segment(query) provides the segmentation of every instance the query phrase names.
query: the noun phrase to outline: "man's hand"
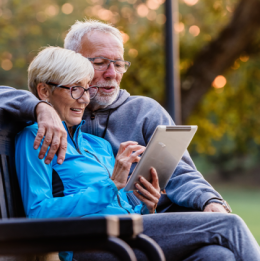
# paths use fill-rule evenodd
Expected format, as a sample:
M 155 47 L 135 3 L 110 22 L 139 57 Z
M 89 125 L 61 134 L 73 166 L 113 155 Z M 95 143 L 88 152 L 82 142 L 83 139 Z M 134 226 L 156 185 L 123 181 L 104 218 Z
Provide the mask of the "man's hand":
M 212 203 L 208 204 L 204 209 L 203 212 L 215 212 L 228 213 L 222 205 L 217 203 Z
M 161 196 L 160 191 L 158 176 L 156 170 L 153 168 L 151 168 L 152 183 L 148 182 L 145 178 L 141 177 L 139 179 L 142 186 L 140 184 L 136 183 L 135 185 L 136 189 L 143 195 L 141 195 L 136 191 L 134 191 L 134 195 L 141 201 L 145 204 L 150 214 L 155 213 L 156 208 L 159 200 Z
M 67 147 L 67 133 L 63 125 L 59 116 L 53 107 L 47 104 L 42 102 L 37 105 L 36 110 L 37 120 L 39 128 L 34 143 L 34 149 L 38 149 L 43 138 L 44 139 L 38 158 L 43 159 L 49 146 L 50 148 L 45 160 L 45 163 L 48 164 L 50 163 L 56 153 L 58 152 L 58 156 L 57 163 L 62 164 L 64 160 Z

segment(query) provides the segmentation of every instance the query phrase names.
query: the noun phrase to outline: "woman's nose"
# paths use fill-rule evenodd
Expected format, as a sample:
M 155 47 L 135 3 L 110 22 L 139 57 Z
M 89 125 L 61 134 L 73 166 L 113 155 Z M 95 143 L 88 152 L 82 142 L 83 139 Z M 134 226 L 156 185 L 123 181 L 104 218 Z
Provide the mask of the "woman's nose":
M 88 106 L 88 104 L 90 101 L 89 92 L 87 92 L 85 91 L 81 98 L 78 99 L 78 102 L 82 103 L 86 103 Z

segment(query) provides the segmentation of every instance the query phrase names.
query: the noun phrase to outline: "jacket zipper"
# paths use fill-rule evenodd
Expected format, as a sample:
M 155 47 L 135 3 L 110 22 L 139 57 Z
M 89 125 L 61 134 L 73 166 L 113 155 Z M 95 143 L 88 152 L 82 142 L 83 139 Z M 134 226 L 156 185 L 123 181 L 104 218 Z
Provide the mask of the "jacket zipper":
M 94 154 L 85 149 L 84 148 L 85 152 L 86 152 L 90 154 L 95 157 L 98 162 L 104 167 L 105 167 L 105 168 L 107 171 L 109 175 L 109 178 L 111 178 L 111 175 L 109 171 L 105 165 L 101 163 L 97 156 Z M 122 207 L 119 195 L 117 193 L 117 199 L 119 206 L 123 209 L 128 212 L 129 215 L 131 213 L 126 209 Z
M 73 138 L 70 133 L 67 126 L 66 122 L 64 122 L 67 129 L 68 134 L 69 132 L 69 137 L 70 137 L 76 149 L 79 154 L 82 154 L 81 151 L 80 152 L 78 145 L 77 147 L 78 141 L 78 135 L 79 131 L 78 131 L 76 139 L 77 141 L 77 145 L 75 142 L 73 139 Z
M 77 132 L 77 136 L 76 138 L 77 144 L 76 144 L 71 135 L 69 131 L 68 132 L 70 137 L 75 147 L 79 154 L 82 154 L 80 150 L 79 151 L 78 141 L 78 137 L 79 131 Z M 95 157 L 98 162 L 106 169 L 109 175 L 109 178 L 111 178 L 111 175 L 109 171 L 105 165 L 100 162 L 96 155 L 92 153 L 85 149 L 85 151 Z M 130 212 L 126 209 L 122 207 L 119 195 L 117 195 L 117 198 L 119 206 L 130 214 Z M 68 130 L 67 124 L 65 123 L 67 130 Z M 95 115 L 94 113 L 94 117 L 95 119 Z

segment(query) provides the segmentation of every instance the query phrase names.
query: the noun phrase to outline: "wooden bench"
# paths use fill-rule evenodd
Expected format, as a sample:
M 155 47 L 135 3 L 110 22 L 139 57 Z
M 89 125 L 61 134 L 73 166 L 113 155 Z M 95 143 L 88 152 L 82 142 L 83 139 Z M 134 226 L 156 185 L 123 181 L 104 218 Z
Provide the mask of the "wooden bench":
M 164 255 L 161 249 L 152 239 L 145 235 L 141 234 L 143 230 L 142 220 L 142 216 L 137 215 L 114 216 L 79 218 L 36 219 L 27 219 L 25 216 L 15 169 L 14 153 L 15 149 L 14 142 L 15 135 L 25 126 L 18 120 L 13 118 L 6 112 L 0 109 L 0 219 L 0 255 L 4 256 L 9 255 L 15 256 L 62 251 L 108 251 L 113 253 L 121 260 L 135 261 L 136 258 L 131 246 L 139 249 L 145 253 L 149 260 L 159 261 L 165 259 Z M 25 260 L 29 260 L 27 255 Z

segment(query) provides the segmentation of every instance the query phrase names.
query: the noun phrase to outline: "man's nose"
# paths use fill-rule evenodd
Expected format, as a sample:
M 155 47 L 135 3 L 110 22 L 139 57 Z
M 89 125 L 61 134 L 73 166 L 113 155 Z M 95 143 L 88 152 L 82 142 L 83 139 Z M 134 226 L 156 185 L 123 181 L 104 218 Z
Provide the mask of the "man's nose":
M 107 78 L 113 79 L 117 77 L 116 76 L 117 72 L 116 73 L 115 67 L 113 62 L 111 62 L 108 67 L 106 71 L 104 73 L 104 77 Z

